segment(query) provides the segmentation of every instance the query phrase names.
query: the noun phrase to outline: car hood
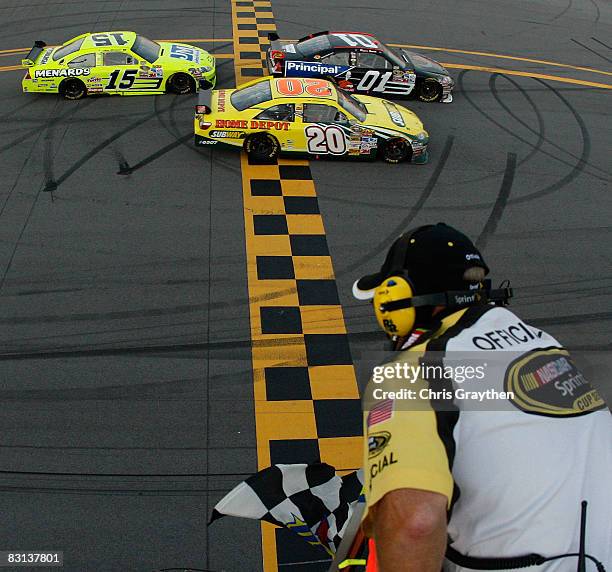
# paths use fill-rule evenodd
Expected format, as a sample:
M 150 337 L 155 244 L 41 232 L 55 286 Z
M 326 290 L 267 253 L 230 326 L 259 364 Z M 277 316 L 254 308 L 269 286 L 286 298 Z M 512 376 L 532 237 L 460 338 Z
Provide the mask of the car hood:
M 404 107 L 383 99 L 367 96 L 357 95 L 355 97 L 365 104 L 367 109 L 368 114 L 364 124 L 391 129 L 413 136 L 425 131 L 423 124 L 416 114 Z
M 448 71 L 440 64 L 434 60 L 423 55 L 404 49 L 401 50 L 403 55 L 412 65 L 417 73 L 429 74 L 430 73 L 442 75 L 449 75 Z
M 206 51 L 200 48 L 187 44 L 172 42 L 158 42 L 162 50 L 159 57 L 154 63 L 157 65 L 168 65 L 174 67 L 187 69 L 191 68 L 214 67 L 214 58 Z

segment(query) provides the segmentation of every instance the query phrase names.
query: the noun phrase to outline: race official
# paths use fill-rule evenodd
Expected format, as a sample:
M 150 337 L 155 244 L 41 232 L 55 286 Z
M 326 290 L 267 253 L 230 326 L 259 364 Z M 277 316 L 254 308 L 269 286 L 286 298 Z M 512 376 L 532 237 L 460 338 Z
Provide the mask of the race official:
M 612 417 L 600 394 L 579 371 L 568 351 L 552 336 L 522 320 L 506 308 L 511 292 L 509 288 L 492 289 L 485 277 L 490 270 L 470 239 L 450 226 L 440 223 L 411 230 L 395 240 L 379 272 L 359 279 L 352 288 L 355 298 L 372 301 L 377 320 L 394 345 L 393 358 L 376 369 L 364 396 L 365 461 L 367 513 L 362 526 L 375 545 L 379 572 L 428 572 L 532 568 L 536 571 L 560 572 L 612 570 Z M 465 379 L 464 357 L 486 370 Z

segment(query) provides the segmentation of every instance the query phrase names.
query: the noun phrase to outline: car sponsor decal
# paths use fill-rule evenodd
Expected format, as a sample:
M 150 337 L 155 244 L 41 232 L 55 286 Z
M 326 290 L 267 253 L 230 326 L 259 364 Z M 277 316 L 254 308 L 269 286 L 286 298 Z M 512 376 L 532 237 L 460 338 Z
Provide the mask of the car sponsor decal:
M 92 71 L 88 68 L 72 68 L 68 69 L 57 69 L 35 70 L 35 78 L 62 77 L 74 77 L 84 75 L 89 75 Z
M 412 72 L 399 69 L 394 69 L 392 73 L 392 80 L 396 82 L 403 83 L 410 83 L 414 84 L 416 81 L 416 74 Z
M 163 70 L 161 66 L 153 66 L 141 65 L 139 69 L 138 76 L 140 78 L 154 78 L 163 77 Z
M 504 390 L 511 395 L 510 401 L 519 409 L 527 413 L 545 416 L 558 417 L 576 416 L 605 408 L 605 403 L 597 390 L 593 388 L 585 377 L 575 366 L 568 351 L 560 348 L 549 348 L 536 350 L 518 358 L 511 363 L 506 372 L 504 382 Z
M 296 49 L 295 45 L 291 44 L 287 44 L 283 46 L 282 47 L 282 48 L 285 52 L 290 53 L 296 53 Z
M 332 76 L 337 76 L 345 73 L 353 68 L 353 66 L 346 66 L 326 64 L 321 62 L 293 61 L 287 61 L 285 65 L 285 75 L 288 77 L 318 77 L 323 75 Z
M 289 130 L 290 122 L 282 121 L 250 120 L 218 119 L 215 122 L 215 128 L 220 129 L 255 129 L 268 130 L 287 131 Z
M 226 131 L 214 130 L 209 132 L 209 137 L 214 138 L 238 139 L 244 138 L 245 134 L 243 132 L 235 131 Z
M 169 56 L 172 58 L 179 59 L 191 62 L 200 63 L 200 51 L 197 49 L 172 43 Z
M 403 118 L 400 112 L 395 105 L 383 100 L 383 104 L 385 107 L 391 119 L 394 124 L 400 127 L 405 127 L 405 123 Z
M 348 153 L 350 156 L 371 155 L 371 151 L 378 148 L 378 139 L 372 136 L 373 134 L 371 130 L 353 129 L 349 136 L 348 147 Z
M 220 90 L 219 92 L 218 90 L 217 103 L 217 112 L 221 113 L 225 112 L 226 108 L 226 100 L 227 94 L 226 90 Z
M 53 52 L 53 48 L 49 48 L 44 52 L 42 57 L 38 65 L 44 65 L 48 62 L 52 52 Z

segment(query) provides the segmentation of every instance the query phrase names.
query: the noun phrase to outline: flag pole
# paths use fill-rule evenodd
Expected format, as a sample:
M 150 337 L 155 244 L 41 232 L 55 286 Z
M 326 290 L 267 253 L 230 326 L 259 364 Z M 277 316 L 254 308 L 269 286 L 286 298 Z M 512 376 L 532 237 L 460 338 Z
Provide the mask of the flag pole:
M 357 541 L 360 545 L 364 538 L 360 530 L 361 522 L 365 509 L 365 502 L 356 502 L 353 512 L 347 524 L 346 529 L 328 572 L 338 572 L 342 569 L 338 568 L 342 562 L 347 559 Z

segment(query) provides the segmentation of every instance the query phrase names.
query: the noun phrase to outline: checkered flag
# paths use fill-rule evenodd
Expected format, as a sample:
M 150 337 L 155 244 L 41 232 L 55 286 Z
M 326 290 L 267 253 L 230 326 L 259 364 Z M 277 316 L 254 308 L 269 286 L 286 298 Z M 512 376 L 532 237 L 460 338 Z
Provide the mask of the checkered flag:
M 341 477 L 337 476 L 334 468 L 326 464 L 318 463 L 313 465 L 301 464 L 279 464 L 262 470 L 238 485 L 223 498 L 214 508 L 209 524 L 222 517 L 228 515 L 266 521 L 276 525 L 285 527 L 296 533 L 311 545 L 321 545 L 332 557 L 339 545 L 354 507 L 362 495 L 363 483 L 363 471 L 359 470 Z

